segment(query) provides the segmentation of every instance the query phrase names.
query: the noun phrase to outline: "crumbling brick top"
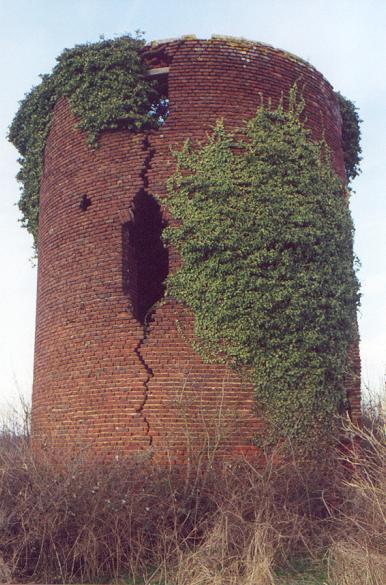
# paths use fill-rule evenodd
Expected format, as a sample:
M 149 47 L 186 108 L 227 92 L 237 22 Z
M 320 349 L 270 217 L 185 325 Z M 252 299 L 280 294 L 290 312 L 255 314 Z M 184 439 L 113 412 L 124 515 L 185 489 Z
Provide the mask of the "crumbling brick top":
M 320 76 L 328 86 L 332 87 L 326 78 L 310 63 L 306 60 L 290 52 L 259 41 L 250 40 L 243 37 L 237 37 L 226 35 L 219 35 L 213 34 L 209 39 L 199 38 L 192 34 L 172 38 L 149 41 L 144 48 L 144 54 L 152 53 L 154 50 L 159 51 L 164 50 L 171 53 L 178 47 L 184 44 L 188 43 L 204 45 L 223 44 L 239 52 L 244 53 L 251 52 L 255 54 L 259 53 L 260 57 L 264 54 L 268 59 L 270 54 L 282 57 L 304 67 Z

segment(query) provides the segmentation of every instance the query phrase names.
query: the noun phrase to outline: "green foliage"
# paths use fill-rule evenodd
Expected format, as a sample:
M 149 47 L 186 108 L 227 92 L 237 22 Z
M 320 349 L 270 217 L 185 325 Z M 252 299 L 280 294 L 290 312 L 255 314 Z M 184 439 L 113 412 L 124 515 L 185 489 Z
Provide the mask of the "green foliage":
M 343 186 L 331 168 L 326 144 L 311 142 L 309 133 L 300 120 L 303 104 L 297 102 L 293 91 L 288 111 L 281 105 L 275 110 L 261 106 L 254 117 L 234 135 L 226 132 L 220 120 L 205 144 L 194 150 L 189 142 L 176 155 L 178 168 L 168 184 L 167 205 L 176 221 L 165 230 L 163 237 L 181 253 L 182 267 L 167 279 L 167 293 L 194 311 L 198 351 L 209 361 L 225 362 L 246 373 L 254 385 L 258 407 L 263 410 L 269 422 L 271 437 L 287 437 L 310 444 L 317 438 L 332 433 L 335 413 L 345 400 L 343 381 L 347 368 L 347 352 L 354 335 L 358 294 L 358 285 L 353 266 L 352 236 L 353 228 Z
M 43 169 L 43 159 L 45 142 L 47 138 L 52 117 L 52 111 L 57 98 L 52 78 L 47 75 L 42 77 L 42 83 L 32 90 L 23 100 L 10 128 L 9 139 L 16 147 L 21 155 L 19 162 L 21 167 L 17 177 L 22 186 L 20 199 L 18 205 L 22 213 L 22 224 L 33 236 L 36 244 L 39 209 L 39 202 L 40 180 Z
M 42 76 L 42 81 L 23 100 L 10 128 L 9 138 L 21 154 L 20 162 L 21 168 L 18 178 L 22 185 L 22 192 L 19 205 L 23 215 L 23 225 L 37 238 L 40 178 L 42 173 L 44 150 L 52 118 L 53 107 L 60 97 L 68 97 L 73 114 L 79 119 L 78 126 L 87 133 L 87 139 L 90 145 L 96 146 L 99 132 L 106 129 L 123 128 L 134 131 L 157 126 L 159 114 L 157 104 L 161 97 L 154 83 L 147 78 L 140 52 L 145 43 L 140 36 L 127 35 L 113 40 L 102 40 L 96 43 L 80 45 L 64 50 L 51 74 Z
M 353 180 L 360 172 L 361 151 L 360 140 L 361 135 L 360 130 L 360 124 L 362 120 L 359 117 L 357 109 L 353 103 L 338 92 L 336 93 L 339 103 L 342 119 L 342 142 L 344 154 L 344 158 L 346 173 L 348 181 Z

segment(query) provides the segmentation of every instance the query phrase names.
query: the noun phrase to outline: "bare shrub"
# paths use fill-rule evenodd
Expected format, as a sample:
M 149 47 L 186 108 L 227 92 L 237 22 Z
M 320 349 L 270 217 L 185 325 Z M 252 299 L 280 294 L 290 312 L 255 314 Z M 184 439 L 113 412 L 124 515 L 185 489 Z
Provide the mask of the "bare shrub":
M 196 419 L 193 433 L 186 422 L 186 458 L 177 465 L 138 457 L 98 463 L 86 448 L 75 457 L 32 451 L 27 440 L 0 441 L 0 551 L 2 579 L 48 582 L 92 582 L 122 578 L 136 579 L 172 585 L 275 585 L 277 570 L 289 571 L 305 558 L 317 564 L 329 552 L 329 571 L 333 585 L 379 585 L 384 578 L 385 520 L 385 445 L 378 431 L 348 427 L 345 434 L 353 440 L 339 451 L 326 451 L 307 459 L 291 450 L 291 444 L 281 444 L 269 452 L 256 451 L 256 459 L 229 460 L 216 456 L 228 432 L 233 432 L 234 424 L 227 412 L 228 427 L 218 416 L 218 423 L 213 423 L 202 416 L 206 432 L 198 432 Z M 222 435 L 213 425 L 221 425 Z
M 14 579 L 56 582 L 89 582 L 126 576 L 133 578 L 152 574 L 164 582 L 182 584 L 214 582 L 265 585 L 273 582 L 273 567 L 289 565 L 294 557 L 309 555 L 316 558 L 327 546 L 326 530 L 330 522 L 325 501 L 335 498 L 335 487 L 330 466 L 313 465 L 277 451 L 266 458 L 263 466 L 261 459 L 204 464 L 202 457 L 177 466 L 155 465 L 145 460 L 125 460 L 95 464 L 85 456 L 75 461 L 68 458 L 60 462 L 34 454 L 25 444 L 0 454 L 0 500 L 1 504 L 0 549 Z
M 363 402 L 362 407 L 361 426 L 371 434 L 380 439 L 385 439 L 386 419 L 386 415 L 385 411 L 386 405 L 386 387 L 383 393 L 381 392 L 376 393 L 367 387 L 366 390 L 366 397 Z
M 330 542 L 332 524 L 331 507 L 342 497 L 339 490 L 341 470 L 329 456 L 316 460 L 300 460 L 285 444 L 265 457 L 264 465 L 261 459 L 253 461 L 243 460 L 226 465 L 217 474 L 212 495 L 215 504 L 215 512 L 209 520 L 203 537 L 196 547 L 180 555 L 175 572 L 175 584 L 180 585 L 208 585 L 214 583 L 225 585 L 270 585 L 275 583 L 274 571 L 279 568 L 287 570 L 300 559 L 306 558 L 317 561 L 324 555 Z
M 186 490 L 181 468 L 167 469 L 156 468 L 142 461 L 124 461 L 94 465 L 90 460 L 71 461 L 68 457 L 61 466 L 49 459 L 44 459 L 41 452 L 37 458 L 29 448 L 1 454 L 0 467 L 0 497 L 3 520 L 0 530 L 0 540 L 5 562 L 11 567 L 14 577 L 55 582 L 85 581 L 129 575 L 146 574 L 147 568 L 159 562 L 161 536 L 172 534 L 174 542 L 189 539 L 193 529 L 199 530 L 200 521 L 210 509 L 210 505 L 197 490 Z
M 30 438 L 31 418 L 31 407 L 30 403 L 23 395 L 20 390 L 19 392 L 17 405 L 9 406 L 5 412 L 1 413 L 0 420 L 0 452 L 4 450 L 7 451 L 24 443 L 28 444 Z
M 386 449 L 384 425 L 379 423 L 381 413 L 377 412 L 376 420 L 362 428 L 350 428 L 354 441 L 352 449 L 347 452 L 344 458 L 344 463 L 349 472 L 344 482 L 345 501 L 337 516 L 329 562 L 329 571 L 335 585 L 380 585 L 386 582 Z

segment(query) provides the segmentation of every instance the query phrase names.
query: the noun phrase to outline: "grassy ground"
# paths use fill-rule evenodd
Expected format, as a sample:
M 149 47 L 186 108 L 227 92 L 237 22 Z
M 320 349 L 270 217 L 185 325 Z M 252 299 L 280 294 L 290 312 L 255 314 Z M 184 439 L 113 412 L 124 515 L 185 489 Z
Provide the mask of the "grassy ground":
M 0 582 L 49 583 L 120 583 L 124 585 L 386 585 L 386 501 L 386 450 L 383 418 L 372 419 L 364 428 L 348 427 L 346 441 L 339 452 L 313 460 L 296 457 L 285 444 L 285 452 L 276 450 L 264 465 L 245 460 L 229 465 L 214 465 L 204 456 L 185 465 L 159 468 L 146 461 L 119 461 L 96 466 L 86 459 L 63 459 L 60 465 L 41 455 L 37 458 L 26 441 L 22 441 L 13 433 L 0 433 Z M 317 559 L 311 562 L 293 564 L 299 559 Z M 149 577 L 141 581 L 140 576 L 145 574 Z
M 316 568 L 297 572 L 285 573 L 287 574 L 281 573 L 277 574 L 275 581 L 275 585 L 335 585 L 329 581 L 325 570 Z M 124 585 L 165 585 L 162 581 L 162 583 L 155 581 L 133 581 L 125 581 Z M 172 582 L 170 585 L 174 585 Z
M 315 569 L 313 570 L 306 570 L 302 572 L 287 574 L 278 575 L 277 580 L 277 585 L 333 585 L 328 581 L 326 571 L 319 569 Z

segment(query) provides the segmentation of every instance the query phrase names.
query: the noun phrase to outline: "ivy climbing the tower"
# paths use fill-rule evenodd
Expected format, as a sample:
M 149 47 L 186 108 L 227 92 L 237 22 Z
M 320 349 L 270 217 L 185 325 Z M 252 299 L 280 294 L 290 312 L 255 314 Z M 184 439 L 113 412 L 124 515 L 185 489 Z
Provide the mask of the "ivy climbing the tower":
M 254 385 L 257 407 L 267 418 L 272 439 L 289 438 L 298 444 L 315 445 L 320 439 L 334 436 L 336 412 L 345 406 L 344 378 L 348 370 L 348 349 L 355 335 L 356 312 L 359 298 L 358 284 L 353 265 L 353 226 L 342 183 L 332 169 L 327 144 L 314 142 L 301 120 L 303 103 L 292 90 L 287 109 L 282 104 L 276 109 L 261 105 L 253 119 L 235 133 L 228 133 L 220 120 L 205 143 L 195 148 L 188 140 L 181 151 L 176 152 L 177 170 L 168 183 L 167 205 L 175 219 L 163 233 L 166 243 L 175 247 L 181 255 L 182 266 L 167 279 L 167 296 L 176 298 L 194 313 L 197 351 L 208 361 L 226 363 L 244 374 Z
M 71 49 L 65 49 L 59 57 L 51 74 L 42 76 L 40 84 L 32 89 L 22 102 L 10 128 L 9 139 L 17 148 L 21 156 L 19 160 L 21 167 L 18 178 L 22 186 L 19 207 L 22 213 L 22 223 L 33 235 L 36 241 L 38 225 L 40 180 L 42 175 L 45 144 L 50 129 L 55 103 L 61 97 L 68 98 L 71 109 L 78 120 L 78 126 L 86 132 L 88 144 L 93 147 L 97 146 L 97 139 L 100 132 L 107 129 L 124 128 L 134 132 L 158 126 L 159 119 L 165 116 L 164 103 L 156 84 L 147 77 L 144 63 L 141 57 L 141 51 L 146 41 L 138 33 L 135 37 L 128 35 L 112 40 L 102 40 L 96 43 L 78 45 Z
M 343 96 L 338 91 L 335 94 L 338 100 L 342 119 L 342 143 L 347 180 L 350 181 L 354 179 L 360 172 L 361 151 L 360 140 L 361 136 L 360 127 L 361 120 L 354 103 Z

